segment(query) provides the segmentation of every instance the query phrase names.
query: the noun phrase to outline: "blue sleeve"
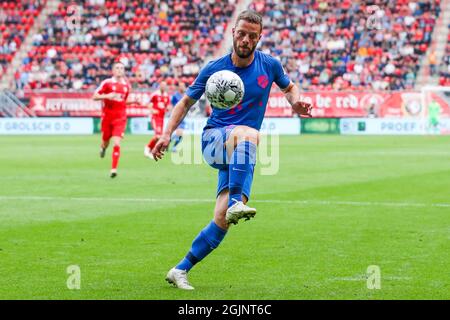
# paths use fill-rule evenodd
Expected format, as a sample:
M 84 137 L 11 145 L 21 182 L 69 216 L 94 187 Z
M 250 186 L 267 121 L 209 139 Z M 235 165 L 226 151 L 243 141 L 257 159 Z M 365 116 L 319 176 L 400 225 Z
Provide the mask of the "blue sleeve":
M 280 61 L 276 59 L 273 59 L 274 80 L 274 81 L 280 89 L 286 89 L 289 85 L 291 81 L 290 80 L 288 76 L 285 72 L 283 67 L 282 66 Z
M 205 91 L 205 87 L 207 81 L 211 75 L 211 73 L 210 69 L 211 63 L 208 63 L 200 72 L 196 79 L 195 80 L 188 88 L 186 92 L 186 95 L 195 100 L 199 100 Z

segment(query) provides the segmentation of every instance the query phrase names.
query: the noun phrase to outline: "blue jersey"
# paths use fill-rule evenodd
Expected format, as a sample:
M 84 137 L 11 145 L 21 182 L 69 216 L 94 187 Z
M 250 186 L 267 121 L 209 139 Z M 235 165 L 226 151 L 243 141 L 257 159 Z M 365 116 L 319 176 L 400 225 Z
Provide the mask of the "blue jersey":
M 240 104 L 233 108 L 228 110 L 219 109 L 214 107 L 206 126 L 208 128 L 225 127 L 231 125 L 245 125 L 259 130 L 262 124 L 271 88 L 274 81 L 281 89 L 287 88 L 291 81 L 285 73 L 280 61 L 271 56 L 256 50 L 254 59 L 250 65 L 244 68 L 240 68 L 233 65 L 230 54 L 208 63 L 200 72 L 194 83 L 187 89 L 186 94 L 193 99 L 198 100 L 204 93 L 206 83 L 210 76 L 216 72 L 222 70 L 229 70 L 239 75 L 244 83 L 245 90 L 245 94 Z

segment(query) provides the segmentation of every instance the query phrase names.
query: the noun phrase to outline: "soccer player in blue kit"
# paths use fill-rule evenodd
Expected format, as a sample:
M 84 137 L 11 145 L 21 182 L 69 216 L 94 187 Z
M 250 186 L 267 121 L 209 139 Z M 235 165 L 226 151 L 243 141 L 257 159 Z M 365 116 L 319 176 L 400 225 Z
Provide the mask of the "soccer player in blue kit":
M 221 70 L 229 70 L 239 75 L 245 85 L 245 94 L 240 104 L 229 110 L 214 108 L 202 133 L 202 147 L 203 155 L 207 163 L 218 170 L 218 185 L 216 203 L 214 211 L 214 218 L 196 237 L 189 252 L 177 265 L 168 272 L 165 280 L 181 289 L 190 290 L 195 289 L 188 283 L 187 274 L 194 265 L 203 259 L 219 245 L 227 233 L 230 224 L 235 224 L 241 219 L 251 219 L 257 210 L 246 205 L 250 194 L 260 130 L 273 81 L 283 91 L 287 100 L 298 115 L 310 117 L 312 106 L 300 101 L 300 89 L 289 79 L 279 61 L 271 56 L 255 50 L 262 34 L 262 17 L 255 11 L 247 10 L 239 13 L 233 31 L 233 52 L 208 63 L 200 72 L 197 78 L 174 108 L 169 122 L 164 133 L 152 151 L 154 159 L 157 161 L 162 158 L 170 143 L 171 135 L 182 121 L 191 107 L 204 93 L 207 80 L 214 73 Z
M 179 143 L 181 143 L 183 136 L 184 129 L 186 128 L 186 123 L 184 119 L 177 128 L 171 138 L 171 139 L 174 143 L 171 149 L 171 152 L 176 152 L 176 148 Z M 182 99 L 183 95 L 184 92 L 186 88 L 184 82 L 179 82 L 177 85 L 177 89 L 175 93 L 173 95 L 171 99 L 171 103 L 173 107 L 174 106 Z

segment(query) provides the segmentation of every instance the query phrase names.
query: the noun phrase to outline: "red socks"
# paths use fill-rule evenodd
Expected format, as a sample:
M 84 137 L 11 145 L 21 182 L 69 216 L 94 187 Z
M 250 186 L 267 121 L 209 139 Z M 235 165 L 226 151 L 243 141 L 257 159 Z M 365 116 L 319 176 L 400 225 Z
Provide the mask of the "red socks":
M 112 169 L 117 169 L 118 164 L 120 156 L 120 146 L 115 146 L 113 147 L 112 158 Z
M 154 137 L 150 140 L 150 141 L 147 146 L 151 149 L 149 150 L 153 150 L 153 148 L 154 148 L 156 144 L 159 139 L 160 138 Z

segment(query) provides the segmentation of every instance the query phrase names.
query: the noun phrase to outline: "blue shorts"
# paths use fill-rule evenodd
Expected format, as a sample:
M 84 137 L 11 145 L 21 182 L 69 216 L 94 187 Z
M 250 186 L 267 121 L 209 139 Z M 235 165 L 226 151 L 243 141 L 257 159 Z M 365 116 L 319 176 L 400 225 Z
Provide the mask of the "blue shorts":
M 212 128 L 205 127 L 205 128 L 202 134 L 202 153 L 206 162 L 212 167 L 219 170 L 218 175 L 217 196 L 224 190 L 229 188 L 229 161 L 225 147 L 225 143 L 234 127 L 234 124 L 226 127 Z M 245 198 L 250 199 L 250 195 L 254 171 L 254 164 L 252 170 L 247 176 L 244 183 L 242 193 L 247 197 Z

